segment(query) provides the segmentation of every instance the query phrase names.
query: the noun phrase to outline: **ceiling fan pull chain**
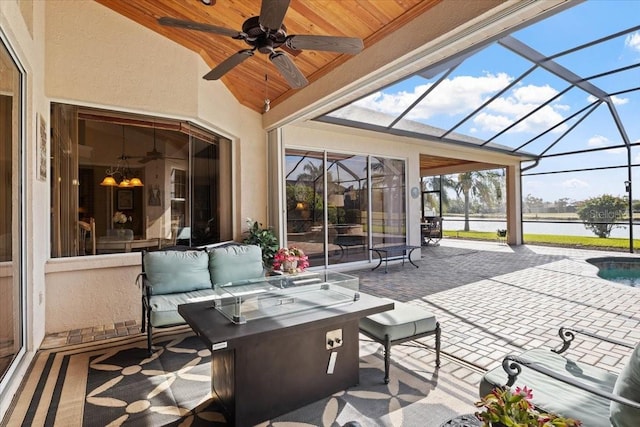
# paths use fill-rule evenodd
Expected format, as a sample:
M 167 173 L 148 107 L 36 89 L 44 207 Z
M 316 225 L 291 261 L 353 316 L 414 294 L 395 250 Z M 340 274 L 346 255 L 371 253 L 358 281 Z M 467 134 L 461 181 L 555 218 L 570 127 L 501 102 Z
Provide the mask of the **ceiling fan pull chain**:
M 268 96 L 268 74 L 265 73 L 265 96 L 263 110 L 264 113 L 268 112 L 270 109 L 270 100 Z

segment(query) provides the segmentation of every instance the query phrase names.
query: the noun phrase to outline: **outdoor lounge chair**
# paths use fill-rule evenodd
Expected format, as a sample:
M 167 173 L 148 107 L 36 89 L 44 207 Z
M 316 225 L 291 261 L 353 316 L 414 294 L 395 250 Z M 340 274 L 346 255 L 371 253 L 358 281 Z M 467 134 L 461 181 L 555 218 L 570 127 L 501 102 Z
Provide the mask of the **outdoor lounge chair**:
M 442 239 L 442 217 L 426 217 L 421 225 L 422 245 L 426 246 L 430 244 L 435 245 Z
M 543 410 L 582 421 L 584 427 L 610 427 L 640 427 L 640 344 L 637 345 L 619 375 L 599 367 L 575 361 L 561 354 L 568 349 L 576 334 L 581 334 L 602 341 L 629 348 L 635 348 L 628 344 L 581 330 L 560 327 L 559 334 L 564 343 L 558 350 L 538 349 L 528 350 L 517 356 L 505 356 L 501 366 L 486 373 L 480 382 L 480 396 L 484 397 L 497 387 L 527 387 L 533 391 L 532 403 Z

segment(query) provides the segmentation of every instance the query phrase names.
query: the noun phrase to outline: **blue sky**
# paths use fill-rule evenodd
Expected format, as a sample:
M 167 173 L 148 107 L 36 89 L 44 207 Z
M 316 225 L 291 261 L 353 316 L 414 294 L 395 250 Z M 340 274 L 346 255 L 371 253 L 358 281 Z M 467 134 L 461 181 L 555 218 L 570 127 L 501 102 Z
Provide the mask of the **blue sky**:
M 516 149 L 532 138 L 592 103 L 594 99 L 590 94 L 578 88 L 568 89 L 570 83 L 538 67 L 497 99 L 457 128 L 456 132 L 485 140 L 491 138 L 514 122 L 552 97 L 557 97 L 528 119 L 496 138 L 494 142 Z M 408 114 L 407 118 L 444 129 L 452 127 L 488 99 L 516 79 L 534 65 L 505 47 L 493 44 L 467 59 Z M 640 0 L 589 0 L 516 32 L 512 36 L 544 55 L 553 55 L 594 40 L 640 25 Z M 605 103 L 580 123 L 578 117 L 557 127 L 543 137 L 521 149 L 538 154 L 548 149 L 548 154 L 617 145 L 624 143 L 608 108 Z M 626 169 L 595 172 L 531 176 L 523 179 L 523 196 L 530 194 L 548 201 L 564 198 L 579 200 L 604 194 L 624 195 Z M 627 66 L 640 63 L 640 31 L 636 30 L 587 49 L 556 58 L 556 62 L 583 78 Z M 443 74 L 428 79 L 414 76 L 358 101 L 359 106 L 394 115 L 401 113 Z M 546 160 L 532 172 L 625 165 L 627 156 L 625 149 L 613 149 L 577 156 L 564 156 Z M 640 90 L 618 95 L 612 98 L 631 142 L 640 142 Z M 592 81 L 609 94 L 640 86 L 640 69 L 636 68 Z M 640 164 L 640 150 L 634 149 L 631 161 Z M 554 148 L 547 148 L 579 122 Z M 637 172 L 638 193 L 640 199 L 640 172 Z

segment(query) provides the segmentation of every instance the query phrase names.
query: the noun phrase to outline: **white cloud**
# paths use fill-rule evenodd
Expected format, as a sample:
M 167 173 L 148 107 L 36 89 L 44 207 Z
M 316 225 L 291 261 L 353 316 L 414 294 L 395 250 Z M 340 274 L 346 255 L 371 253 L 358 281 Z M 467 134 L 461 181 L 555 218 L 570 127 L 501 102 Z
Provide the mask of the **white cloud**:
M 577 179 L 573 178 L 573 179 L 566 180 L 561 183 L 561 186 L 564 188 L 576 189 L 581 188 L 585 188 L 590 187 L 588 183 L 579 179 Z
M 522 86 L 512 91 L 514 97 L 519 103 L 528 104 L 541 104 L 548 100 L 557 94 L 559 92 L 548 85 L 541 86 L 532 85 Z
M 627 35 L 625 39 L 625 45 L 635 50 L 640 51 L 640 32 L 637 32 L 637 31 L 632 34 Z
M 596 134 L 587 140 L 587 146 L 591 148 L 607 147 L 611 145 L 611 141 L 607 137 L 600 135 Z M 615 154 L 619 154 L 626 153 L 626 148 L 614 148 L 616 149 L 604 150 L 605 153 Z
M 592 147 L 595 148 L 608 146 L 610 143 L 609 139 L 607 137 L 600 135 L 595 135 L 588 139 L 587 143 L 588 147 Z
M 614 96 L 610 98 L 613 101 L 614 105 L 623 105 L 628 103 L 629 102 L 629 98 L 624 98 L 616 96 Z M 587 98 L 587 101 L 590 103 L 594 102 L 598 99 L 590 94 Z
M 407 118 L 414 119 L 427 119 L 436 114 L 451 115 L 469 113 L 479 106 L 494 93 L 507 85 L 513 78 L 504 73 L 494 75 L 489 73 L 479 77 L 467 76 L 459 76 L 452 79 L 447 79 L 442 82 L 418 105 L 413 109 Z M 357 105 L 380 112 L 397 115 L 407 108 L 433 84 L 428 84 L 417 86 L 411 91 L 402 91 L 395 93 L 387 93 L 377 92 L 356 102 Z
M 487 73 L 481 76 L 459 76 L 443 81 L 407 115 L 407 119 L 425 121 L 437 127 L 434 116 L 462 116 L 470 113 L 501 89 L 508 85 L 514 79 L 505 73 L 492 74 Z M 484 131 L 499 132 L 530 112 L 557 94 L 557 90 L 546 84 L 541 86 L 533 85 L 519 86 L 495 100 L 481 111 L 473 120 L 472 134 Z M 416 87 L 411 90 L 392 93 L 378 92 L 360 100 L 356 104 L 368 109 L 394 115 L 401 113 L 433 85 L 430 83 Z M 570 110 L 569 105 L 557 103 L 545 106 L 512 129 L 513 132 L 541 132 L 550 128 L 563 120 L 562 112 Z M 554 129 L 554 133 L 564 131 L 567 127 L 563 125 Z

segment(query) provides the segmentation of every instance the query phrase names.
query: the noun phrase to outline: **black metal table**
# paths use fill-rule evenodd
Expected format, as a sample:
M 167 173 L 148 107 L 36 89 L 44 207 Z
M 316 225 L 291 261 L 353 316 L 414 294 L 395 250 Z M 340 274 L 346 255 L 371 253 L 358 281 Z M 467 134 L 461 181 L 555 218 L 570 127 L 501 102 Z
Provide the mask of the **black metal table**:
M 461 415 L 451 419 L 443 423 L 442 423 L 440 427 L 482 427 L 482 422 L 473 414 L 464 414 L 466 415 Z
M 370 251 L 376 252 L 379 258 L 379 263 L 371 271 L 375 270 L 381 265 L 384 259 L 385 265 L 385 273 L 387 273 L 387 266 L 389 258 L 397 257 L 401 257 L 403 267 L 406 259 L 414 266 L 418 269 L 420 267 L 411 260 L 411 255 L 414 250 L 420 248 L 420 246 L 406 245 L 393 245 L 391 246 L 386 246 L 374 248 L 370 248 Z

